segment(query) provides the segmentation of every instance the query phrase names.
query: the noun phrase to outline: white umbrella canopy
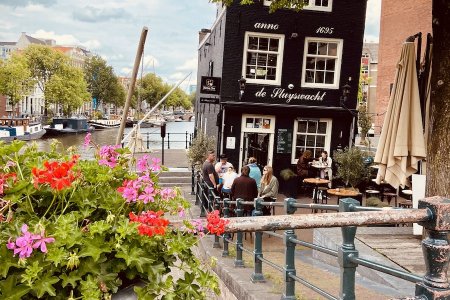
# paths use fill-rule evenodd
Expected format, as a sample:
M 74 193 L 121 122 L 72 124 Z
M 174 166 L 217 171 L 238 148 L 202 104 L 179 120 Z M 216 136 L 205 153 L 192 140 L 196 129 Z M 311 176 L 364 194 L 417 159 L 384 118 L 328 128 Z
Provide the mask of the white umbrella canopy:
M 414 42 L 405 42 L 402 48 L 401 56 L 397 65 L 397 69 L 395 79 L 381 133 L 374 162 L 379 165 L 376 181 L 379 185 L 383 180 L 396 188 L 410 185 L 408 177 L 418 171 L 418 162 L 426 157 L 426 151 L 423 130 L 421 113 L 419 91 L 415 61 L 415 46 Z

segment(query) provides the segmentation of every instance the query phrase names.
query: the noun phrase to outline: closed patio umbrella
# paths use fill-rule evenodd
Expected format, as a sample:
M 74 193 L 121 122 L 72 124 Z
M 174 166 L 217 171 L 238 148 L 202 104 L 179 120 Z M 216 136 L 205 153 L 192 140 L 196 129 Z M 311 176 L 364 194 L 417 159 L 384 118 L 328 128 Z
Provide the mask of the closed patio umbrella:
M 401 55 L 397 67 L 395 79 L 381 133 L 374 162 L 378 163 L 379 167 L 376 180 L 379 185 L 383 180 L 396 188 L 410 185 L 408 177 L 417 172 L 419 161 L 425 158 L 426 154 L 422 122 L 419 92 L 416 67 L 415 52 L 415 43 L 407 41 L 403 44 Z

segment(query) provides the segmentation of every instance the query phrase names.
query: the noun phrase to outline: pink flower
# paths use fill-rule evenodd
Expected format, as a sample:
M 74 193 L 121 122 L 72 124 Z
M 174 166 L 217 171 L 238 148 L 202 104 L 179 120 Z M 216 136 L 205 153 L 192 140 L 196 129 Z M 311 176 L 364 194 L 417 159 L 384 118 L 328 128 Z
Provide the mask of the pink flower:
M 176 195 L 175 191 L 169 188 L 165 188 L 160 191 L 160 194 L 163 200 L 167 200 L 166 201 L 174 198 Z
M 148 165 L 148 160 L 149 156 L 146 154 L 138 160 L 137 164 L 137 168 L 139 172 L 143 172 L 147 170 L 149 166 Z
M 47 250 L 46 243 L 52 243 L 56 240 L 54 238 L 50 237 L 45 237 L 44 232 L 43 230 L 40 235 L 34 235 L 33 234 L 32 239 L 37 241 L 33 244 L 33 248 L 37 249 L 38 248 L 40 247 L 41 252 L 46 253 L 47 253 Z
M 178 209 L 178 215 L 180 218 L 184 218 L 185 216 L 185 212 L 184 208 L 180 207 Z
M 137 190 L 131 187 L 126 187 L 123 192 L 122 196 L 128 201 L 126 202 L 136 201 L 138 194 Z
M 16 244 L 16 248 L 14 248 L 14 256 L 18 253 L 20 258 L 30 257 L 31 254 L 33 250 L 32 245 L 33 239 L 32 241 L 32 236 L 30 232 L 28 232 L 28 226 L 25 224 L 23 224 L 21 230 L 23 234 L 21 237 L 17 238 L 15 244 Z
M 15 242 L 11 241 L 11 238 L 9 238 L 7 244 L 7 248 L 11 250 L 14 250 L 16 247 Z
M 156 195 L 156 191 L 152 186 L 149 186 L 145 187 L 144 191 L 138 198 L 139 200 L 143 200 L 144 204 L 146 204 L 149 202 L 154 202 L 154 196 Z
M 160 164 L 161 160 L 158 158 L 151 158 L 152 162 L 150 166 L 151 171 L 156 172 L 161 170 L 161 166 Z
M 120 148 L 120 145 L 111 146 L 107 145 L 102 147 L 101 148 L 99 152 L 100 159 L 99 160 L 99 165 L 105 165 L 111 168 L 114 168 L 117 164 L 117 159 L 119 155 L 119 153 L 115 149 Z
M 85 137 L 83 146 L 86 148 L 88 147 L 91 142 L 91 134 L 89 131 Z
M 17 164 L 13 161 L 9 160 L 9 162 L 8 160 L 5 166 L 7 168 L 15 166 Z

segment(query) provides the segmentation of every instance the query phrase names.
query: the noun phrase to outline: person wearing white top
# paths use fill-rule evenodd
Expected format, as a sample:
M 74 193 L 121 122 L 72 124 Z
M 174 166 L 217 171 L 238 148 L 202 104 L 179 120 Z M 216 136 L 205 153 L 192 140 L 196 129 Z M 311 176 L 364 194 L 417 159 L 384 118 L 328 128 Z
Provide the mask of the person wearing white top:
M 239 176 L 235 171 L 233 166 L 229 167 L 227 172 L 223 174 L 222 178 L 223 182 L 222 180 L 223 185 L 222 190 L 223 193 L 231 193 L 231 187 L 234 181 L 234 179 L 238 177 Z
M 327 151 L 322 151 L 321 156 L 319 159 L 319 164 L 326 168 L 321 169 L 320 172 L 320 176 L 321 178 L 325 178 L 326 173 L 328 176 L 328 180 L 330 180 L 330 183 L 328 184 L 329 188 L 331 188 L 332 172 L 332 160 L 328 155 Z
M 219 158 L 220 158 L 220 161 L 215 164 L 215 171 L 218 173 L 219 177 L 219 184 L 223 184 L 223 180 L 222 178 L 224 174 L 228 171 L 229 167 L 233 167 L 233 165 L 227 161 L 227 157 L 225 154 L 221 154 Z

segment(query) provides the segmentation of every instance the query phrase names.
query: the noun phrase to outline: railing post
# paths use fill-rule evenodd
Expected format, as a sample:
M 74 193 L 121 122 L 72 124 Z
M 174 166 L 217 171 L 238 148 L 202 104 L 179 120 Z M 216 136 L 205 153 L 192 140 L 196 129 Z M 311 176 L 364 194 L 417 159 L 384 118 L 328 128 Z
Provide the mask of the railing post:
M 170 133 L 167 133 L 167 141 L 168 149 L 170 149 Z
M 229 256 L 229 244 L 227 239 L 228 239 L 232 236 L 228 233 L 224 233 L 226 234 L 223 234 L 223 248 L 222 257 L 226 257 Z M 225 218 L 229 218 L 229 202 L 228 204 L 229 198 L 224 198 L 223 201 L 223 217 Z
M 208 204 L 207 209 L 208 207 L 208 212 L 211 212 L 213 210 L 214 206 L 214 196 L 213 192 L 214 188 L 208 186 Z
M 147 141 L 147 147 L 149 150 L 150 146 L 150 141 L 149 132 L 146 133 Z
M 195 165 L 192 165 L 191 168 L 191 195 L 195 195 L 194 184 L 195 186 Z M 196 202 L 197 204 L 197 201 Z
M 243 255 L 242 251 L 243 243 L 242 237 L 243 239 L 243 233 L 241 232 L 237 232 L 236 235 L 236 258 L 234 264 L 235 267 L 244 267 Z M 236 199 L 236 216 L 238 217 L 242 217 L 243 215 L 243 211 L 241 202 L 242 200 L 243 199 L 240 198 Z
M 185 136 L 185 149 L 188 149 L 188 131 L 186 131 Z
M 285 257 L 284 276 L 285 286 L 283 294 L 281 298 L 283 300 L 295 300 L 295 280 L 288 275 L 296 275 L 295 264 L 295 251 L 296 243 L 291 242 L 291 238 L 296 238 L 295 231 L 291 229 L 292 230 L 286 230 L 284 234 L 285 253 Z M 290 198 L 286 198 L 284 201 L 284 210 L 286 214 L 292 214 L 296 212 L 296 208 L 291 205 L 296 204 L 296 199 Z
M 264 276 L 262 272 L 262 261 L 258 258 L 263 257 L 262 248 L 262 232 L 255 232 L 255 239 L 253 255 L 254 255 L 254 271 L 251 277 L 252 282 L 265 282 Z M 257 198 L 254 205 L 255 207 L 254 215 L 255 217 L 262 216 L 263 214 L 261 202 L 264 200 L 261 198 Z
M 221 198 L 215 196 L 211 190 L 211 194 L 213 195 L 214 203 L 213 201 L 214 210 L 218 210 L 220 213 L 220 206 L 218 200 Z M 219 237 L 218 235 L 214 235 L 214 239 L 213 248 L 221 248 L 220 241 L 219 242 Z
M 196 189 L 195 193 L 197 196 L 196 195 L 196 200 L 195 205 L 199 205 L 203 202 L 200 201 L 202 194 L 198 192 L 200 191 L 198 190 L 201 190 L 201 188 L 199 188 L 200 178 L 200 172 L 197 172 L 196 177 Z
M 450 200 L 442 197 L 433 197 L 419 200 L 419 209 L 428 208 L 433 217 L 427 222 L 420 223 L 428 233 L 422 241 L 422 248 L 425 260 L 426 272 L 423 278 L 423 281 L 416 284 L 416 296 L 424 296 L 428 299 L 433 300 L 446 299 L 450 299 L 450 291 L 447 274 L 450 256 L 450 247 L 447 234 L 450 232 Z
M 201 210 L 200 217 L 206 217 L 206 213 L 208 205 L 208 198 L 209 188 L 206 183 L 202 180 L 201 185 L 200 183 L 201 191 Z
M 355 276 L 357 264 L 350 261 L 350 257 L 358 257 L 358 252 L 355 248 L 354 240 L 355 238 L 357 227 L 355 226 L 345 226 L 341 228 L 343 242 L 341 246 L 338 250 L 338 260 L 340 267 L 341 272 L 340 281 L 340 294 L 339 299 L 346 300 L 355 300 Z M 359 205 L 359 201 L 349 198 L 345 198 L 340 201 L 339 206 L 339 212 L 351 212 L 351 206 L 355 206 Z

